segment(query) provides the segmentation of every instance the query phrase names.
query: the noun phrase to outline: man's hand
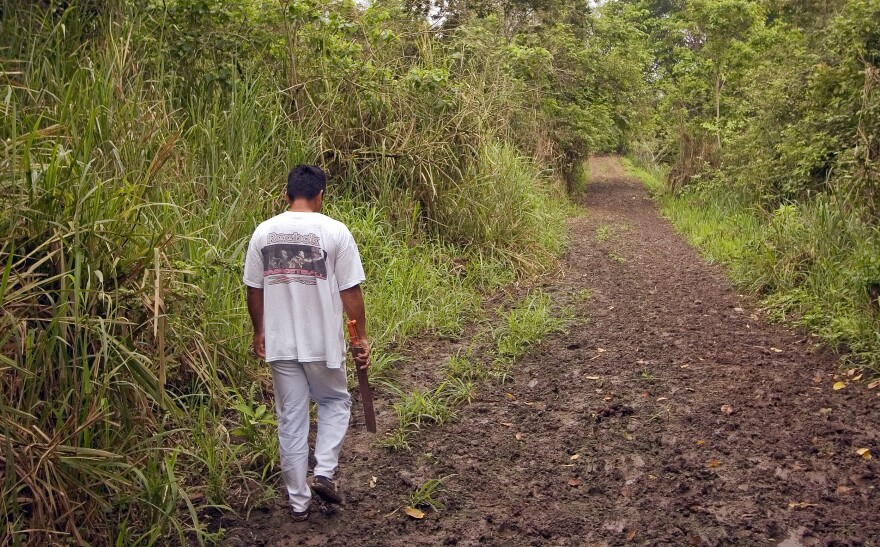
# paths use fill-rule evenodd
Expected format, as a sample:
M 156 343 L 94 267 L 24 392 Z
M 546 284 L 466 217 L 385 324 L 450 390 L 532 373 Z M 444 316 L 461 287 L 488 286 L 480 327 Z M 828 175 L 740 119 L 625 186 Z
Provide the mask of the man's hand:
M 266 355 L 265 350 L 265 337 L 264 333 L 255 333 L 253 337 L 253 341 L 252 346 L 254 353 L 259 357 L 265 359 Z
M 353 352 L 354 356 L 354 360 L 358 368 L 362 370 L 368 370 L 370 366 L 370 360 L 371 354 L 369 342 L 365 339 L 360 339 L 357 347 L 357 351 Z
M 254 354 L 263 359 L 266 357 L 265 348 L 265 337 L 263 324 L 264 307 L 263 292 L 263 288 L 247 287 L 247 305 L 253 328 L 254 333 L 252 347 Z

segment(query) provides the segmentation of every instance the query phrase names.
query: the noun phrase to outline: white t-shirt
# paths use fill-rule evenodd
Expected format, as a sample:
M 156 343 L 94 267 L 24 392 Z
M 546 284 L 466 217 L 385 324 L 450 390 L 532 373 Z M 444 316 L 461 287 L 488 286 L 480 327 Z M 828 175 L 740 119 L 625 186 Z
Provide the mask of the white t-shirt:
M 339 292 L 362 283 L 365 277 L 358 250 L 350 231 L 344 224 L 319 213 L 286 211 L 259 224 L 251 239 L 246 256 L 243 280 L 248 287 L 263 288 L 266 361 L 295 360 L 302 362 L 326 362 L 328 367 L 337 368 L 345 362 L 345 346 L 342 321 L 343 307 Z

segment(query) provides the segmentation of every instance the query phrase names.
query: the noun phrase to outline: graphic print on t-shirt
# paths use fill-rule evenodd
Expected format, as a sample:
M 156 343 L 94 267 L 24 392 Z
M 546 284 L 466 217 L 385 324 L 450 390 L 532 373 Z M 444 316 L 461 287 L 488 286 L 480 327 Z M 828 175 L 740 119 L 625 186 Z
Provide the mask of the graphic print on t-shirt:
M 268 284 L 291 283 L 298 283 L 314 285 L 317 279 L 327 280 L 327 272 L 325 259 L 326 254 L 319 246 L 297 243 L 279 243 L 265 246 L 262 250 L 264 269 L 263 273 L 264 277 L 272 277 L 268 280 Z M 295 234 L 289 235 L 285 234 L 285 238 L 277 237 L 275 239 L 283 241 L 297 240 L 302 241 L 317 242 L 318 238 L 312 235 L 313 239 Z M 278 234 L 270 234 L 270 240 L 273 235 L 278 237 Z

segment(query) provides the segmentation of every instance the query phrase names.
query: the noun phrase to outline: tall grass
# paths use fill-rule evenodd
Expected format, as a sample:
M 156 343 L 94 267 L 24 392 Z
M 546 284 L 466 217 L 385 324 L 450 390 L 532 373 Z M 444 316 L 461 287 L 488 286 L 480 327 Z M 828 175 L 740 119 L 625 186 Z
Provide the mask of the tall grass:
M 770 317 L 806 327 L 831 347 L 845 352 L 847 360 L 880 372 L 880 303 L 872 289 L 880 284 L 880 230 L 861 221 L 854 208 L 848 207 L 834 195 L 821 195 L 797 204 L 784 204 L 767 213 L 743 192 L 731 191 L 730 187 L 690 187 L 676 195 L 668 193 L 660 180 L 630 164 L 631 171 L 644 180 L 660 202 L 663 213 L 671 219 L 679 230 L 711 261 L 725 265 L 733 281 L 741 287 L 759 296 Z
M 455 60 L 428 31 L 418 37 L 421 49 L 404 63 L 373 58 L 395 77 L 358 73 L 356 64 L 332 71 L 332 54 L 299 65 L 297 75 L 312 78 L 295 89 L 275 79 L 285 70 L 255 62 L 231 73 L 221 90 L 180 83 L 186 67 L 165 56 L 171 29 L 154 34 L 137 12 L 81 13 L 75 6 L 63 12 L 3 3 L 0 18 L 0 143 L 0 374 L 4 384 L 0 401 L 0 513 L 6 517 L 0 543 L 41 545 L 49 543 L 154 544 L 216 541 L 219 532 L 199 522 L 205 505 L 245 508 L 270 494 L 277 454 L 271 413 L 260 407 L 269 399 L 266 369 L 247 355 L 250 333 L 240 282 L 242 257 L 249 235 L 258 222 L 282 210 L 281 191 L 287 168 L 297 163 L 323 161 L 335 176 L 328 191 L 328 214 L 347 222 L 359 241 L 369 281 L 366 288 L 372 336 L 378 355 L 427 330 L 455 336 L 479 308 L 480 292 L 547 265 L 559 244 L 562 224 L 551 176 L 511 144 L 503 122 L 510 99 L 478 66 Z M 344 49 L 357 40 L 319 19 L 308 40 L 323 38 Z M 370 84 L 372 96 L 353 96 L 345 83 Z M 456 83 L 442 75 L 460 70 Z

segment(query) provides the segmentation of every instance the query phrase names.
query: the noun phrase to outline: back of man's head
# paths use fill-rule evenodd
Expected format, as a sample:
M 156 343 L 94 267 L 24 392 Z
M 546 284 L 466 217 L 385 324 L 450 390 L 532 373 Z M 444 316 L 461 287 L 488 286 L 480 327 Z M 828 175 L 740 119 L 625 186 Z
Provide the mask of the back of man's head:
M 314 199 L 321 191 L 326 189 L 326 176 L 322 169 L 316 166 L 306 165 L 297 165 L 289 172 L 286 191 L 288 196 L 291 200 L 299 198 Z

